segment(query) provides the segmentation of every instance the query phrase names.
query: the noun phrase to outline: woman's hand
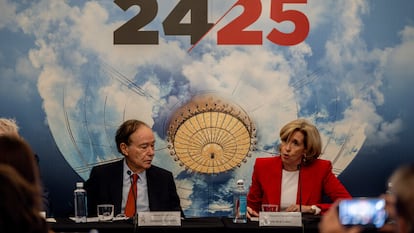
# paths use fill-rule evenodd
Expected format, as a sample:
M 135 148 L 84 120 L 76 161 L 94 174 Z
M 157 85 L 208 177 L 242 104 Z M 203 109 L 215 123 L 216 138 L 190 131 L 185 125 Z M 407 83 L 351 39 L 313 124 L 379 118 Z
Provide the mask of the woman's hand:
M 283 211 L 288 212 L 299 212 L 300 208 L 299 209 L 299 205 L 293 204 L 289 206 Z
M 258 213 L 251 208 L 247 206 L 247 216 L 250 220 L 251 217 L 258 217 L 259 215 Z
M 311 206 L 306 205 L 302 205 L 302 208 L 300 208 L 300 206 L 296 204 L 293 204 L 291 205 L 284 210 L 282 211 L 291 212 L 297 212 L 301 211 L 303 213 L 313 213 L 312 208 L 311 210 Z

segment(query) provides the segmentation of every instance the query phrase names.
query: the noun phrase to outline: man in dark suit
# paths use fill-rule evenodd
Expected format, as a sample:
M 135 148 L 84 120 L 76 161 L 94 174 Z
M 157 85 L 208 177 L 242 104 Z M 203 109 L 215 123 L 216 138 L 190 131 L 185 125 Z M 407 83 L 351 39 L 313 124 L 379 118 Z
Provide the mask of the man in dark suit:
M 97 204 L 114 204 L 114 214 L 125 214 L 129 217 L 133 217 L 125 211 L 130 190 L 134 183 L 131 175 L 138 174 L 137 187 L 137 191 L 132 193 L 135 204 L 134 214 L 140 211 L 179 211 L 183 214 L 180 204 L 180 200 L 176 190 L 176 187 L 172 173 L 169 171 L 151 164 L 154 156 L 154 150 L 155 138 L 152 130 L 148 125 L 141 121 L 137 120 L 127 120 L 117 130 L 115 139 L 118 151 L 125 157 L 121 160 L 96 166 L 91 171 L 89 179 L 85 182 L 85 187 L 88 197 L 88 212 L 89 216 L 96 216 Z

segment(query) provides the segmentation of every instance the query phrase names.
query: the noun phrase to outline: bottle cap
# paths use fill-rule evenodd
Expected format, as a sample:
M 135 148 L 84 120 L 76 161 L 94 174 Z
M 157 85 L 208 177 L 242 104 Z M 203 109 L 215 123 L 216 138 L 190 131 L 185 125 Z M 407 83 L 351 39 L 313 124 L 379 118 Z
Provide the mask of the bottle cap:
M 237 179 L 237 185 L 239 186 L 244 185 L 244 180 L 243 179 L 239 179 L 238 181 Z
M 83 188 L 83 182 L 77 182 L 76 185 L 77 188 Z

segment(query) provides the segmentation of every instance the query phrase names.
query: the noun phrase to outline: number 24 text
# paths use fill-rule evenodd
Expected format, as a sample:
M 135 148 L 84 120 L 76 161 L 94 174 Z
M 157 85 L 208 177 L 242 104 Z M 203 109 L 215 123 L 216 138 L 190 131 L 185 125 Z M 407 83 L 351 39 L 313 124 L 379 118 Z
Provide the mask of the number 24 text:
M 184 35 L 190 36 L 192 45 L 201 40 L 212 28 L 214 24 L 208 22 L 208 0 L 180 0 L 164 20 L 162 24 L 165 35 L 170 36 Z M 158 11 L 158 4 L 157 0 L 115 0 L 114 3 L 125 11 L 134 6 L 139 6 L 141 11 L 114 31 L 114 44 L 159 44 L 159 32 L 155 30 L 142 30 L 145 26 L 152 22 L 157 15 Z M 262 13 L 262 5 L 261 0 L 238 0 L 229 10 L 226 14 L 235 7 L 238 6 L 244 7 L 242 13 L 237 17 L 217 31 L 217 44 L 222 45 L 259 45 L 263 44 L 263 32 L 259 30 L 245 30 L 258 20 Z M 276 23 L 281 23 L 288 21 L 294 24 L 294 31 L 287 33 L 282 32 L 274 28 L 267 34 L 266 38 L 272 43 L 283 46 L 292 46 L 303 42 L 306 38 L 309 32 L 309 21 L 305 14 L 296 10 L 283 10 L 284 4 L 306 4 L 308 0 L 270 0 L 270 19 Z M 182 19 L 190 12 L 191 19 L 189 23 L 183 23 Z

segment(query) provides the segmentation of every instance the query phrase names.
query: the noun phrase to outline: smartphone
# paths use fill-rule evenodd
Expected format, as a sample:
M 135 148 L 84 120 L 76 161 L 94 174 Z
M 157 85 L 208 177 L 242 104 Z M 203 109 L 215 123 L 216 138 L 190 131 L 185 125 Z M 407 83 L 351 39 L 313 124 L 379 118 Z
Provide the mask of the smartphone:
M 385 208 L 386 201 L 382 198 L 355 198 L 349 199 L 341 200 L 338 207 L 338 212 L 340 221 L 342 225 L 347 226 L 352 226 L 357 225 L 366 228 L 381 228 L 384 224 L 387 218 L 387 214 Z

